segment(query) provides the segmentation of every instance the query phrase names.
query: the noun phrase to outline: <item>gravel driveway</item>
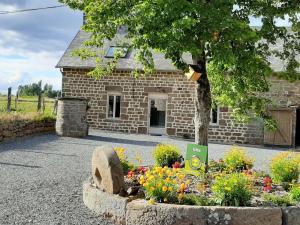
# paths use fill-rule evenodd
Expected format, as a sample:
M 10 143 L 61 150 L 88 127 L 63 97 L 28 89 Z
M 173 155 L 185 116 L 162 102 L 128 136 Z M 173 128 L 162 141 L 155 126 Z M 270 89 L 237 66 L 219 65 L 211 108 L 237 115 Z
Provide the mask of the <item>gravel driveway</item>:
M 144 165 L 153 163 L 151 155 L 151 151 L 155 145 L 161 142 L 174 144 L 179 146 L 183 151 L 186 147 L 187 141 L 155 136 L 110 133 L 101 131 L 91 131 L 89 136 L 83 139 L 60 137 L 50 134 L 19 139 L 4 143 L 0 143 L 0 225 L 13 224 L 40 224 L 44 225 L 57 224 L 92 224 L 111 225 L 112 223 L 90 212 L 84 205 L 82 201 L 82 182 L 90 176 L 90 164 L 92 153 L 96 146 L 104 145 L 117 146 L 122 146 L 126 148 L 129 159 L 134 162 L 136 161 L 135 156 L 138 151 L 144 159 Z M 256 168 L 263 169 L 267 169 L 271 157 L 280 151 L 276 149 L 246 147 L 250 155 L 255 156 L 257 160 L 255 164 Z M 219 159 L 230 146 L 225 145 L 209 144 L 209 158 Z

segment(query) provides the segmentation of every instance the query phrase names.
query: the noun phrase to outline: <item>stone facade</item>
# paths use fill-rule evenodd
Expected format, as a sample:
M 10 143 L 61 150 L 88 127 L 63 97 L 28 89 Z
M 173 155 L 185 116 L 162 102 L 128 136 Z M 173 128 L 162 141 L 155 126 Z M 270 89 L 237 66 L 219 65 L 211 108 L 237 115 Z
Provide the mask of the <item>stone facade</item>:
M 74 98 L 62 98 L 58 100 L 57 114 L 56 125 L 56 132 L 58 135 L 72 137 L 84 137 L 88 135 L 88 126 L 86 118 L 87 110 L 87 101 L 86 99 Z
M 35 121 L 19 120 L 15 120 L 15 121 L 4 123 L 0 123 L 0 142 L 3 141 L 16 138 L 19 137 L 29 136 L 35 134 L 45 133 L 50 132 L 54 132 L 55 128 L 55 120 L 43 121 Z
M 91 127 L 105 130 L 132 133 L 149 133 L 149 95 L 156 93 L 167 95 L 166 114 L 166 133 L 171 136 L 186 137 L 194 137 L 194 126 L 193 122 L 194 112 L 194 83 L 190 81 L 180 72 L 159 72 L 150 76 L 143 76 L 136 79 L 133 76 L 131 71 L 118 70 L 111 76 L 107 76 L 97 80 L 87 75 L 88 70 L 84 69 L 71 69 L 63 68 L 63 82 L 62 91 L 64 97 L 80 97 L 89 99 L 90 109 L 87 116 L 87 121 Z M 218 122 L 211 125 L 209 133 L 209 140 L 215 142 L 239 143 L 250 144 L 263 144 L 263 124 L 259 121 L 253 121 L 248 124 L 238 124 L 234 122 L 230 112 L 227 108 L 219 108 L 218 118 Z M 292 83 L 271 78 L 272 89 L 269 95 L 271 98 L 278 97 L 278 101 L 287 105 L 292 101 L 296 104 L 300 105 L 299 93 L 300 87 L 300 82 Z M 120 119 L 113 119 L 107 118 L 108 93 L 118 93 L 121 97 L 121 106 Z

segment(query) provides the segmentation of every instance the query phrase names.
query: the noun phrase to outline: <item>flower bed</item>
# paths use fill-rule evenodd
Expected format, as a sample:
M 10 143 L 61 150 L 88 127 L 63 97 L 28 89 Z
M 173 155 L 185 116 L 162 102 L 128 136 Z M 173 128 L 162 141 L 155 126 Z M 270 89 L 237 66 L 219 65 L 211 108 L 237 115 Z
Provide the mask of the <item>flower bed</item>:
M 255 159 L 248 156 L 245 150 L 235 147 L 228 151 L 224 158 L 217 161 L 211 161 L 206 165 L 202 165 L 195 173 L 184 169 L 184 158 L 178 154 L 178 149 L 174 146 L 168 146 L 158 145 L 154 151 L 156 166 L 141 166 L 142 160 L 141 156 L 136 157 L 140 165 L 134 165 L 128 161 L 124 148 L 115 148 L 125 174 L 124 179 L 127 192 L 126 201 L 122 203 L 122 223 L 131 224 L 144 223 L 141 221 L 153 221 L 145 224 L 251 224 L 284 224 L 299 225 L 300 187 L 299 181 L 300 165 L 300 155 L 294 152 L 288 152 L 280 153 L 272 159 L 270 166 L 270 174 L 253 169 Z M 101 191 L 89 184 L 90 190 L 94 188 L 94 192 Z M 95 207 L 97 203 L 87 204 L 89 208 Z M 200 218 L 202 222 L 194 222 Z M 94 201 L 91 197 L 89 202 Z M 175 222 L 173 217 L 178 218 Z M 292 206 L 296 208 L 285 208 Z M 193 216 L 195 212 L 198 216 Z

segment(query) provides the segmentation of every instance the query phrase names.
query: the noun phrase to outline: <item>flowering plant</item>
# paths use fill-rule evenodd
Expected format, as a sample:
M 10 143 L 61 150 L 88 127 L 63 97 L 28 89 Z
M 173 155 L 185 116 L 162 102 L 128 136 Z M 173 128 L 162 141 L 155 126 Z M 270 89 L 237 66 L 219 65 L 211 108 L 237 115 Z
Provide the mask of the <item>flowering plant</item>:
M 124 175 L 125 174 L 129 173 L 127 172 L 134 169 L 134 165 L 129 162 L 125 153 L 125 149 L 121 147 L 115 147 L 114 150 L 118 156 L 120 160 Z
M 233 172 L 231 171 L 242 172 L 240 171 L 251 169 L 255 160 L 246 154 L 246 152 L 244 149 L 237 147 L 232 147 L 226 154 L 224 160 L 226 167 L 227 170 Z
M 140 184 L 144 187 L 147 199 L 150 199 L 151 203 L 155 202 L 159 202 L 178 203 L 182 202 L 184 198 L 189 185 L 190 181 L 185 179 L 185 174 L 179 169 L 173 168 L 173 169 L 165 167 L 155 167 L 152 169 L 147 171 L 144 175 L 140 176 L 140 181 L 139 179 Z
M 265 192 L 271 192 L 272 190 L 272 184 L 273 182 L 271 178 L 267 176 L 268 177 L 266 177 L 263 179 L 264 189 Z
M 213 195 L 215 199 L 215 202 L 221 205 L 228 206 L 246 206 L 251 198 L 252 196 L 252 181 L 251 177 L 243 173 L 232 173 L 230 174 L 221 174 L 217 176 L 212 188 Z
M 270 167 L 271 175 L 275 183 L 285 183 L 283 182 L 291 183 L 297 181 L 299 177 L 300 169 L 300 155 L 299 153 L 289 152 L 283 152 L 278 154 L 272 159 Z

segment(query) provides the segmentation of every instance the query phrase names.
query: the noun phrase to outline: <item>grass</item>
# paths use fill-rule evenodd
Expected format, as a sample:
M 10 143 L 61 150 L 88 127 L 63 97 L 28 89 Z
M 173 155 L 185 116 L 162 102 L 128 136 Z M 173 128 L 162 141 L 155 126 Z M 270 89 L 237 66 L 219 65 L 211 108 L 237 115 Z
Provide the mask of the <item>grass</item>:
M 11 105 L 11 111 L 9 114 L 7 111 L 7 96 L 0 96 L 0 121 L 2 122 L 6 122 L 18 120 L 32 120 L 37 121 L 54 119 L 56 115 L 53 115 L 54 99 L 46 98 L 45 99 L 45 109 L 44 113 L 41 113 L 37 112 L 37 108 L 38 98 L 37 96 L 25 96 L 19 97 L 17 105 L 17 109 L 15 106 L 15 98 L 16 97 L 12 96 Z

